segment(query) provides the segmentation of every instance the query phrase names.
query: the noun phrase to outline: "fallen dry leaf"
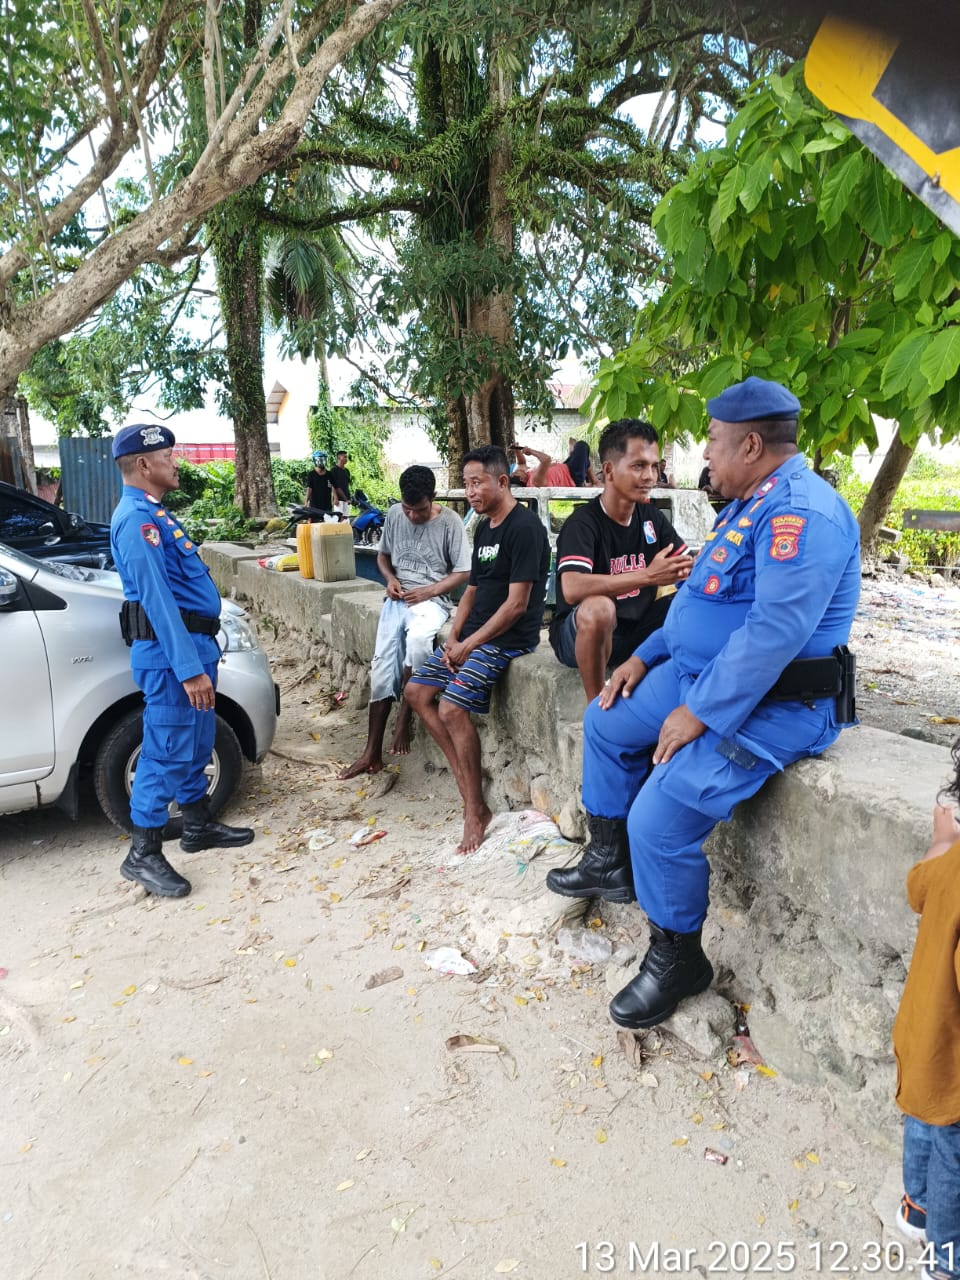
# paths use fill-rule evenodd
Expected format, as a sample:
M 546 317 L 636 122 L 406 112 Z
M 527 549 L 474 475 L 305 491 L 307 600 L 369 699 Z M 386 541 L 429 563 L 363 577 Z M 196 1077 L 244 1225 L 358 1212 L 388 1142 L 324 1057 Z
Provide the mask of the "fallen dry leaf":
M 643 1072 L 638 1078 L 638 1083 L 647 1088 L 658 1088 L 659 1084 L 657 1077 L 653 1073 L 647 1072 Z
M 513 1272 L 520 1264 L 519 1260 L 513 1259 L 504 1259 L 497 1263 L 494 1269 L 496 1274 L 505 1274 Z
M 192 1065 L 193 1059 L 189 1057 L 182 1056 L 178 1060 L 179 1065 L 185 1066 Z
M 551 1165 L 558 1168 L 562 1168 L 566 1167 L 567 1162 L 565 1160 L 555 1157 L 551 1159 Z
M 373 989 L 397 980 L 403 977 L 403 971 L 401 967 L 394 965 L 373 974 L 366 980 L 365 989 Z
M 607 1142 L 608 1136 L 605 1130 L 600 1129 L 595 1132 L 595 1141 L 599 1144 L 603 1144 Z
M 487 1052 L 500 1053 L 503 1049 L 501 1045 L 493 1041 L 467 1034 L 460 1034 L 449 1037 L 445 1042 L 447 1049 L 453 1052 L 461 1051 L 474 1052 Z
M 624 1030 L 618 1030 L 616 1038 L 620 1047 L 629 1064 L 637 1068 L 642 1067 L 644 1056 L 640 1041 L 632 1034 Z
M 336 1192 L 341 1192 L 355 1186 L 355 1180 L 351 1179 L 347 1179 L 338 1184 L 336 1188 Z

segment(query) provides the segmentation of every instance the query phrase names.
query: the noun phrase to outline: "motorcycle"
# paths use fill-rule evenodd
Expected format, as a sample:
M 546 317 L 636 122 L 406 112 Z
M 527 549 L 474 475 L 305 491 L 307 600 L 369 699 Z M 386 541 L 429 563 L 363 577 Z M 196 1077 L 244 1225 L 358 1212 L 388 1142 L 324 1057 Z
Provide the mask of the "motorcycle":
M 374 547 L 379 543 L 385 517 L 383 510 L 371 503 L 362 490 L 357 489 L 353 496 L 353 504 L 359 508 L 358 514 L 351 518 L 355 544 Z

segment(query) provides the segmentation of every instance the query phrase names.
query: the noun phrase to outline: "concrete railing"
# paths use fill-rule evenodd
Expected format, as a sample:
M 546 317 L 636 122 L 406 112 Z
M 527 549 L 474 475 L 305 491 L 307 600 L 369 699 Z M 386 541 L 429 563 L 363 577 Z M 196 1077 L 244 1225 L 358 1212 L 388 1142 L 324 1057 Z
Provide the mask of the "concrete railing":
M 704 940 L 718 973 L 733 972 L 722 993 L 750 1003 L 751 1034 L 770 1064 L 802 1082 L 831 1084 L 844 1113 L 874 1139 L 891 1142 L 895 1127 L 890 1033 L 915 936 L 915 919 L 905 903 L 905 873 L 929 843 L 934 794 L 949 774 L 950 758 L 945 748 L 863 726 L 847 730 L 824 756 L 800 762 L 772 780 L 711 836 L 712 904 Z M 494 695 L 490 716 L 478 720 L 489 803 L 494 807 L 533 805 L 557 816 L 565 835 L 578 836 L 584 831 L 579 801 L 584 696 L 577 672 L 560 667 L 545 640 L 536 653 L 514 661 Z M 253 553 L 229 544 L 204 545 L 203 554 L 222 593 L 251 603 L 259 614 L 301 636 L 318 659 L 329 662 L 353 705 L 365 705 L 382 590 L 362 579 L 328 585 L 258 568 Z M 440 755 L 425 735 L 418 735 L 418 749 Z

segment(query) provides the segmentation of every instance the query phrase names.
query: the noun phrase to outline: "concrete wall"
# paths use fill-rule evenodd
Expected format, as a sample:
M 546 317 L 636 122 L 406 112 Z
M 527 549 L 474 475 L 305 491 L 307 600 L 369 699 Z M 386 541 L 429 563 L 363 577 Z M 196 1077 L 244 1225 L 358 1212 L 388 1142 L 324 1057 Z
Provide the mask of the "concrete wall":
M 844 731 L 838 743 L 821 757 L 800 762 L 769 783 L 711 835 L 712 905 L 703 937 L 718 975 L 715 986 L 727 998 L 750 1003 L 750 1032 L 769 1064 L 797 1081 L 831 1086 L 841 1113 L 874 1140 L 894 1145 L 897 1127 L 890 1033 L 915 936 L 915 920 L 905 903 L 905 872 L 929 843 L 933 796 L 950 771 L 947 749 L 864 726 Z M 479 721 L 488 798 L 493 807 L 522 807 L 530 803 L 557 816 L 564 833 L 574 838 L 584 831 L 579 803 L 584 697 L 577 673 L 560 667 L 545 640 L 536 653 L 514 661 L 494 695 L 490 717 Z M 202 550 L 222 593 L 250 602 L 261 615 L 299 635 L 317 659 L 331 664 L 338 684 L 349 691 L 351 705 L 364 705 L 382 591 L 361 580 L 327 585 L 258 569 L 251 553 L 231 546 L 207 544 Z M 421 735 L 417 746 L 443 763 L 435 747 Z

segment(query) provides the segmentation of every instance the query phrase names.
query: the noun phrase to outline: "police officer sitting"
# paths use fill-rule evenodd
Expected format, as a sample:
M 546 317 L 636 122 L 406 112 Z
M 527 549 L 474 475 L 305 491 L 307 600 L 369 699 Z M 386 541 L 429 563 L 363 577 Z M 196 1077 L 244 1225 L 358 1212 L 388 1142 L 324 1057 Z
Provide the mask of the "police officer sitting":
M 120 626 L 131 649 L 132 674 L 144 695 L 143 740 L 131 794 L 132 843 L 120 873 L 155 895 L 177 897 L 190 893 L 190 883 L 171 866 L 161 851 L 169 803 L 176 799 L 183 813 L 181 848 L 188 852 L 247 844 L 254 839 L 253 829 L 226 826 L 210 818 L 205 768 L 211 758 L 215 734 L 215 689 L 220 652 L 216 639 L 219 628 L 220 597 L 195 544 L 162 503 L 162 494 L 179 487 L 179 464 L 173 453 L 174 435 L 166 426 L 132 425 L 117 433 L 112 451 L 123 477 L 123 491 L 111 521 L 111 546 L 125 597 Z
M 858 525 L 842 497 L 808 469 L 796 446 L 799 401 L 784 387 L 752 376 L 706 403 L 711 419 L 706 450 L 711 486 L 728 500 L 659 631 L 648 637 L 614 673 L 584 717 L 583 796 L 592 839 L 578 867 L 549 872 L 546 884 L 561 895 L 630 901 L 635 894 L 649 918 L 650 945 L 638 974 L 611 1002 L 612 1020 L 633 1030 L 667 1019 L 679 1001 L 708 987 L 714 972 L 700 944 L 707 909 L 709 868 L 702 844 L 717 821 L 729 820 L 734 807 L 792 761 L 824 751 L 855 716 L 840 694 L 852 692 L 851 658 L 845 647 L 860 590 Z

